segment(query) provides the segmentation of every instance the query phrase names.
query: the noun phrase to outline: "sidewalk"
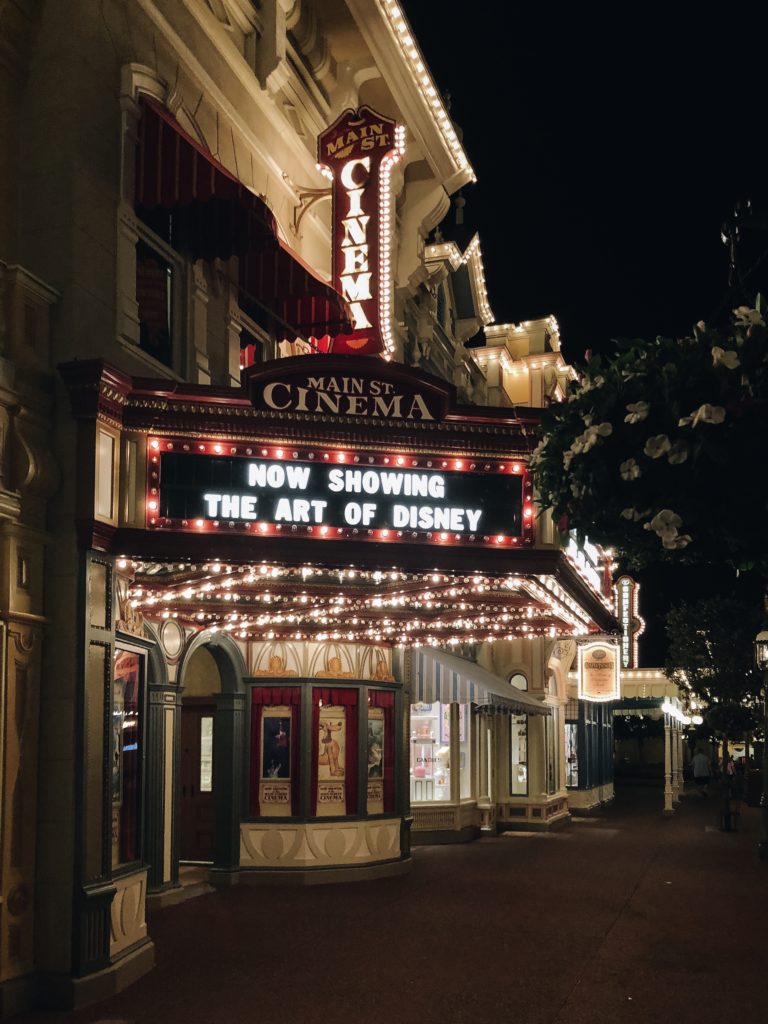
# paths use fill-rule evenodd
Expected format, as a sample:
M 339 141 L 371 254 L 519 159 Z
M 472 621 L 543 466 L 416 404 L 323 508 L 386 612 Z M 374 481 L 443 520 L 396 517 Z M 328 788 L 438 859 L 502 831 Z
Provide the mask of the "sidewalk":
M 640 789 L 621 792 L 614 807 L 599 818 L 578 821 L 556 834 L 510 834 L 463 845 L 416 848 L 412 873 L 404 877 L 368 883 L 297 888 L 239 887 L 198 897 L 151 915 L 148 928 L 156 944 L 157 968 L 113 1000 L 74 1014 L 33 1014 L 22 1020 L 39 1024 L 125 1024 L 230 1024 L 241 1021 L 256 1024 L 487 1024 L 512 1020 L 517 1024 L 721 1023 L 734 1017 L 751 1023 L 768 1019 L 765 923 L 768 918 L 768 865 L 757 860 L 758 810 L 742 806 L 741 832 L 729 835 L 718 830 L 719 800 L 690 794 L 672 819 L 661 818 L 661 792 Z

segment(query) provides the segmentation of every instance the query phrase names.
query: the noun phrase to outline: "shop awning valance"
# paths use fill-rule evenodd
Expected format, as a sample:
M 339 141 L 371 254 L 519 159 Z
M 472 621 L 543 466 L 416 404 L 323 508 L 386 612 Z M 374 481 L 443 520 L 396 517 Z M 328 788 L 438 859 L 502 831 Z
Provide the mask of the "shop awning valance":
M 542 715 L 549 714 L 549 708 L 538 699 L 524 691 L 518 690 L 511 684 L 473 662 L 436 648 L 418 647 L 412 650 L 411 687 L 411 698 L 412 702 L 471 703 L 488 710 L 516 714 Z
M 307 337 L 346 332 L 350 327 L 346 303 L 331 285 L 321 279 L 279 236 L 276 220 L 266 203 L 233 175 L 178 123 L 169 111 L 152 98 L 142 97 L 136 162 L 135 203 L 139 213 L 164 208 L 174 215 L 177 232 L 193 259 L 227 259 L 236 254 L 239 258 L 239 286 L 244 298 L 275 317 L 279 334 Z

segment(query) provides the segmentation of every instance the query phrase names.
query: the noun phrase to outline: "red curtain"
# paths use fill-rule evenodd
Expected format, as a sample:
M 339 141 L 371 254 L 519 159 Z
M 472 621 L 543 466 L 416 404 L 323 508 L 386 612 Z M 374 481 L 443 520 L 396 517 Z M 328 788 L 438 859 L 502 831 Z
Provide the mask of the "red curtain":
M 259 792 L 263 707 L 288 705 L 292 709 L 291 722 L 290 758 L 291 776 L 291 814 L 298 814 L 300 788 L 299 784 L 300 762 L 300 721 L 301 687 L 268 687 L 254 686 L 252 690 L 251 711 L 250 793 L 250 814 L 254 817 L 260 816 Z
M 313 730 L 311 776 L 311 816 L 317 816 L 318 763 L 319 749 L 319 723 L 321 704 L 325 706 L 341 706 L 345 708 L 345 799 L 347 815 L 356 815 L 358 790 L 357 780 L 358 766 L 357 750 L 358 744 L 357 710 L 358 702 L 358 691 L 354 689 L 320 688 L 313 688 L 312 724 Z
M 394 721 L 395 695 L 393 691 L 368 689 L 368 703 L 370 708 L 379 708 L 384 710 L 384 741 L 383 804 L 385 814 L 394 811 L 394 780 L 395 736 Z

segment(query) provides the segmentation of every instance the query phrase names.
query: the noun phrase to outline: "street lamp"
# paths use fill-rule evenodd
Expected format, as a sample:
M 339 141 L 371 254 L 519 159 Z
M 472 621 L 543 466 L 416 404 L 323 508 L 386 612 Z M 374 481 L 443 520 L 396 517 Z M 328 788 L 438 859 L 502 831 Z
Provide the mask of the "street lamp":
M 761 833 L 758 845 L 758 854 L 761 859 L 768 860 L 768 630 L 762 630 L 756 637 L 754 643 L 755 662 L 757 667 L 763 674 L 763 742 L 762 791 L 760 803 L 761 811 Z

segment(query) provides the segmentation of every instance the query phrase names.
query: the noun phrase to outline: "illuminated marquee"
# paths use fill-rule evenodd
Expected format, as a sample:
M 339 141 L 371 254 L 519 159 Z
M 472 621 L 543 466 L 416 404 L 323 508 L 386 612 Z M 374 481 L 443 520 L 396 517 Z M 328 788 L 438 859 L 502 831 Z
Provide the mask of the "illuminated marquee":
M 391 325 L 392 287 L 391 262 L 392 204 L 390 177 L 392 168 L 404 153 L 404 128 L 396 126 L 394 121 L 364 106 L 357 110 L 347 109 L 318 140 L 318 164 L 330 173 L 333 181 L 333 282 L 348 303 L 353 327 L 351 334 L 335 336 L 332 345 L 333 353 L 383 355 L 388 358 L 394 352 Z
M 320 539 L 360 538 L 381 541 L 515 546 L 532 540 L 533 513 L 530 482 L 522 462 L 490 462 L 480 467 L 463 459 L 442 460 L 280 448 L 260 448 L 154 438 L 148 444 L 147 528 L 276 536 L 292 534 Z
M 578 677 L 578 698 L 594 702 L 604 702 L 620 699 L 620 675 L 618 647 L 612 642 L 600 640 L 579 646 Z

